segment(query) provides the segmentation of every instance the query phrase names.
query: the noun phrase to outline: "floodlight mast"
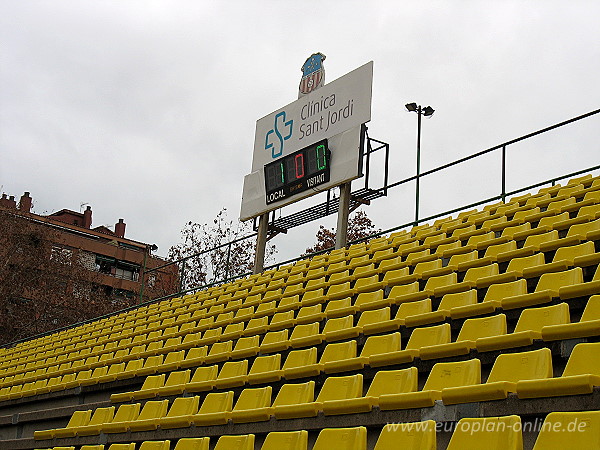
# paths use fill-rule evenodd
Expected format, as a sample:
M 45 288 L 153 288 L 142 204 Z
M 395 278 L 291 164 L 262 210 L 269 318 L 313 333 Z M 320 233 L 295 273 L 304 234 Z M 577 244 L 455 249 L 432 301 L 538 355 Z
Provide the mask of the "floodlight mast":
M 412 103 L 407 103 L 405 106 L 408 112 L 416 112 L 418 116 L 416 157 L 416 191 L 415 214 L 415 226 L 418 225 L 419 215 L 419 207 L 420 185 L 420 152 L 421 130 L 421 116 L 431 117 L 435 111 L 431 106 L 427 106 L 424 108 L 416 103 Z

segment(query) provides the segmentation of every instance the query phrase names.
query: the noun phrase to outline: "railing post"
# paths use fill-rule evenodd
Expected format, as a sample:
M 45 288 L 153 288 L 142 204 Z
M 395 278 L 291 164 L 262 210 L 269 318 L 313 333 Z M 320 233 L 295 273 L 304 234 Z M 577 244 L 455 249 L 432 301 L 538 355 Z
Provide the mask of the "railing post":
M 421 130 L 421 107 L 419 106 L 417 111 L 418 119 L 417 142 L 416 165 L 416 187 L 415 210 L 415 226 L 418 226 L 419 215 L 420 177 L 420 152 Z
M 183 258 L 182 263 L 180 270 L 179 290 L 179 292 L 182 292 L 184 287 L 185 266 L 185 258 L 184 260 Z
M 501 193 L 502 201 L 505 202 L 506 198 L 506 145 L 503 145 L 502 148 L 502 189 Z
M 141 283 L 139 297 L 139 303 L 141 304 L 143 301 L 143 297 L 145 285 L 146 268 L 147 260 L 147 256 L 149 252 L 149 250 L 147 246 L 144 254 L 144 258 L 142 271 L 140 275 L 141 277 Z
M 225 279 L 226 281 L 229 277 L 230 256 L 231 254 L 231 243 L 230 241 L 228 246 L 227 253 L 226 263 L 225 274 Z

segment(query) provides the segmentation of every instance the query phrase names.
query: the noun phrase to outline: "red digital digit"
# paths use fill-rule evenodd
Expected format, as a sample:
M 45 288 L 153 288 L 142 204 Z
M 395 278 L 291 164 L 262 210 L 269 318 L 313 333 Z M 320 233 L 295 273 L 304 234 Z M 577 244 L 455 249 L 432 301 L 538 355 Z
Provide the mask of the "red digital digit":
M 304 177 L 304 158 L 302 153 L 301 153 L 295 156 L 295 164 L 296 178 L 299 179 Z

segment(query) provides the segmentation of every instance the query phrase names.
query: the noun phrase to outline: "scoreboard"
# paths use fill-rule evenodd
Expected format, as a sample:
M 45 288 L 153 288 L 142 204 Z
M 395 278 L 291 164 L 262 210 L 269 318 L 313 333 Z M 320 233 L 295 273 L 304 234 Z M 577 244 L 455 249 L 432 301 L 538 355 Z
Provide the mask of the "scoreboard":
M 328 147 L 328 141 L 325 139 L 265 165 L 264 172 L 266 199 L 267 205 L 325 183 L 330 180 L 330 167 L 331 153 Z

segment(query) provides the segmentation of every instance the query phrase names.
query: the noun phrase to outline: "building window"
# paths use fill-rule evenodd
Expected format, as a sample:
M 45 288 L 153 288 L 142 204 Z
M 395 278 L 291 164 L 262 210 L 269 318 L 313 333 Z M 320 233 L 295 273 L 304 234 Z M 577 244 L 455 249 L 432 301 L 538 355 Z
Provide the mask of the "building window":
M 120 261 L 113 258 L 107 257 L 100 255 L 96 255 L 95 266 L 96 264 L 96 270 L 102 273 L 111 275 L 117 278 L 135 281 L 138 281 L 141 266 L 124 261 Z

